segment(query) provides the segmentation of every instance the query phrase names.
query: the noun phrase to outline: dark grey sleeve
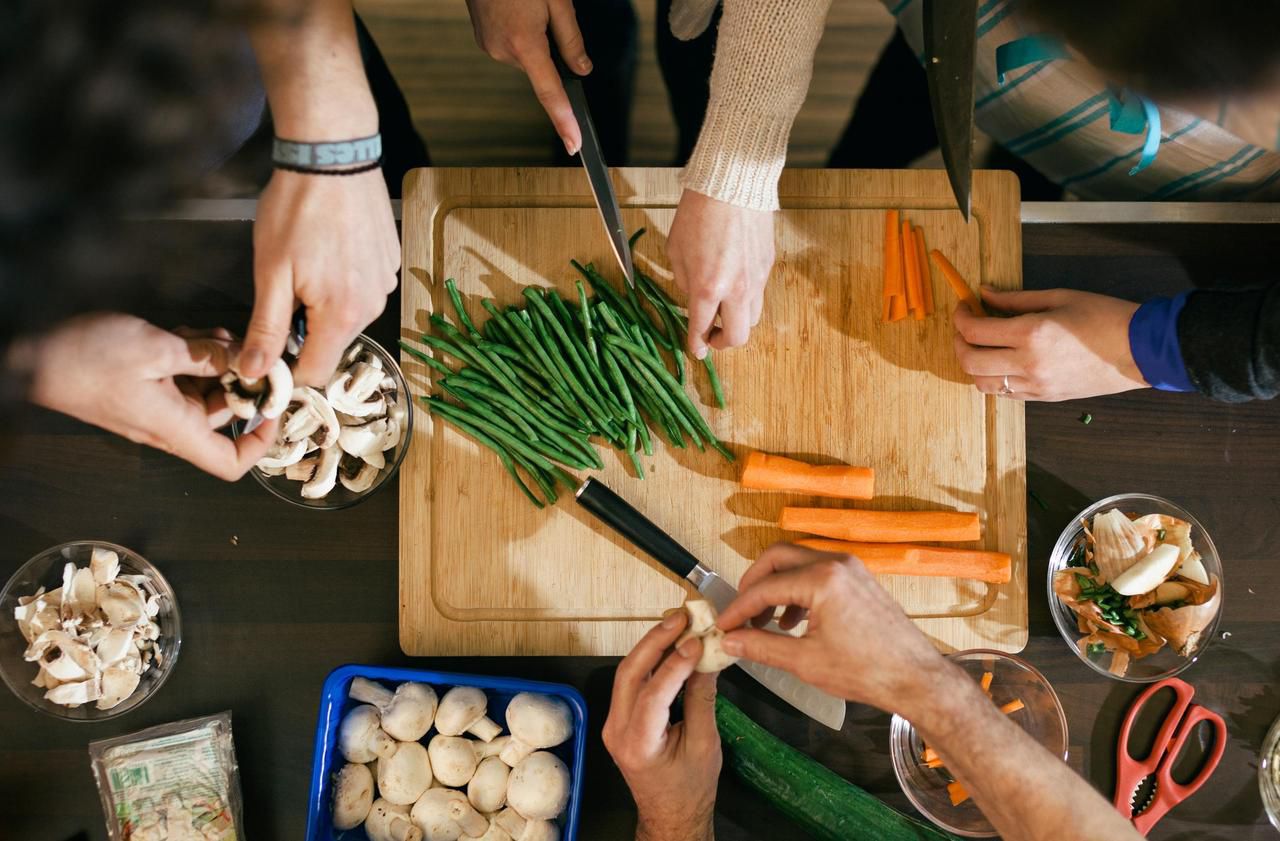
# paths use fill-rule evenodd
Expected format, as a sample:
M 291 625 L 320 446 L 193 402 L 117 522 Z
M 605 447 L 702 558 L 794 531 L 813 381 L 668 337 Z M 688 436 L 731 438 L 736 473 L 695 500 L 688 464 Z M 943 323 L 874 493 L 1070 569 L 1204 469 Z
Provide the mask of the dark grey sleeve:
M 1267 287 L 1238 290 L 1199 290 L 1189 295 L 1178 322 L 1179 344 L 1189 377 L 1199 391 L 1212 399 L 1227 402 L 1242 402 L 1255 399 L 1271 399 L 1280 394 L 1280 281 Z

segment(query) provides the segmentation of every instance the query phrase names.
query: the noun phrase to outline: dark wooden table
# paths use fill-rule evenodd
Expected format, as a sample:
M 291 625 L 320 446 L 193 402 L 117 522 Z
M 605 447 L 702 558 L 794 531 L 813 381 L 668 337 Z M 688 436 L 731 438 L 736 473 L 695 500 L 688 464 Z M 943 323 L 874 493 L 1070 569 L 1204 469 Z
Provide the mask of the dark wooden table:
M 588 698 L 592 725 L 582 839 L 624 839 L 634 819 L 626 789 L 598 741 L 615 662 L 612 658 L 408 659 L 397 646 L 397 500 L 394 486 L 353 510 L 322 515 L 294 509 L 267 496 L 252 480 L 224 485 L 178 461 L 61 417 L 32 411 L 0 440 L 0 577 L 43 548 L 74 538 L 100 538 L 130 546 L 159 565 L 176 589 L 184 619 L 184 646 L 173 678 L 153 700 L 118 721 L 87 725 L 60 722 L 31 711 L 6 692 L 0 692 L 0 839 L 35 841 L 107 837 L 85 750 L 89 741 L 181 718 L 232 710 L 249 839 L 299 839 L 303 833 L 319 686 L 331 668 L 353 661 L 532 677 L 575 684 Z M 1151 835 L 1162 840 L 1272 838 L 1256 785 L 1257 753 L 1268 726 L 1280 713 L 1280 624 L 1275 607 L 1280 590 L 1280 419 L 1275 405 L 1215 405 L 1193 395 L 1138 394 L 1055 405 L 1030 405 L 1027 412 L 1029 486 L 1045 506 L 1029 500 L 1031 640 L 1023 655 L 1044 672 L 1061 696 L 1071 726 L 1070 762 L 1110 798 L 1115 735 L 1135 688 L 1096 675 L 1078 662 L 1049 619 L 1043 585 L 1046 559 L 1059 530 L 1090 501 L 1118 492 L 1143 491 L 1173 498 L 1195 513 L 1214 536 L 1225 563 L 1225 613 L 1221 637 L 1184 676 L 1198 687 L 1197 700 L 1224 714 L 1231 736 L 1221 767 L 1204 790 L 1165 819 Z M 1257 225 L 1025 225 L 1026 285 L 1083 287 L 1136 297 L 1196 283 L 1241 282 L 1274 275 L 1280 241 Z M 147 222 L 150 242 L 168 256 L 149 315 L 162 323 L 241 326 L 250 299 L 250 228 L 248 222 Z M 778 735 L 898 808 L 908 808 L 890 771 L 886 715 L 855 705 L 838 737 L 781 706 L 742 675 L 727 674 L 722 689 Z M 720 839 L 799 839 L 794 827 L 727 775 L 721 782 L 717 827 Z M 371 331 L 385 342 L 395 339 L 397 305 Z

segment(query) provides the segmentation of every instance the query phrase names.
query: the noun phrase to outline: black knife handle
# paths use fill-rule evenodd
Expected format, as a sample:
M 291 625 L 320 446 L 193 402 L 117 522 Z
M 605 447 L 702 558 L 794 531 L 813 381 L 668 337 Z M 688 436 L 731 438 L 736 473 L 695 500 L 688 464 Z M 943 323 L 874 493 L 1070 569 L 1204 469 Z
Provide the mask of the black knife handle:
M 637 547 L 651 556 L 681 578 L 687 578 L 699 563 L 697 558 L 660 528 L 601 482 L 588 478 L 578 490 L 576 496 L 578 503 Z

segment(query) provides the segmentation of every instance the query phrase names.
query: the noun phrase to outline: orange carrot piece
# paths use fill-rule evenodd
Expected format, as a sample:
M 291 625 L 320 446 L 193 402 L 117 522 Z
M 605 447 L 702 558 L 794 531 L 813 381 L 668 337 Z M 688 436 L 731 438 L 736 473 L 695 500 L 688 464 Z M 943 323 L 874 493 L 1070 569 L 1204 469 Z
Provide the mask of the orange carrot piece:
M 935 759 L 925 761 L 924 763 L 927 768 L 935 769 L 945 767 L 945 763 L 940 759 L 935 758 Z
M 957 806 L 968 800 L 970 796 L 962 784 L 958 780 L 947 784 L 947 789 L 952 806 Z
M 839 465 L 812 465 L 802 461 L 759 452 L 751 452 L 745 460 L 740 479 L 742 486 L 749 489 L 798 492 L 822 496 L 852 499 L 872 499 L 874 486 L 874 471 L 870 468 Z
M 922 755 L 922 760 L 926 762 L 936 761 L 940 761 L 940 758 L 934 749 L 926 745 Z
M 890 321 L 894 322 L 902 320 L 906 318 L 908 313 L 908 309 L 905 295 L 896 295 L 891 299 L 890 306 Z
M 884 287 L 884 321 L 895 321 L 895 299 L 905 295 L 904 268 L 902 258 L 902 250 L 900 213 L 896 210 L 889 210 L 886 214 L 886 218 L 883 263 Z
M 1003 713 L 1008 714 L 1024 709 L 1025 705 L 1021 699 L 1016 698 L 1000 707 L 1000 711 Z
M 920 271 L 915 252 L 915 239 L 911 223 L 907 220 L 903 220 L 901 238 L 904 254 L 905 284 L 907 309 L 914 318 L 923 319 L 921 295 Z
M 923 309 L 926 315 L 932 315 L 934 311 L 934 303 L 932 277 L 929 263 L 926 256 L 927 252 L 922 228 L 916 227 L 914 231 L 914 239 L 917 253 L 916 257 L 921 270 L 921 285 Z
M 943 254 L 938 249 L 933 249 L 930 254 L 948 282 L 960 302 L 968 304 L 971 310 L 979 316 L 987 315 L 980 302 L 971 290 L 966 280 Z
M 978 514 L 971 512 L 937 511 L 878 511 L 854 509 L 811 508 L 787 506 L 783 510 L 778 524 L 785 530 L 796 531 L 843 540 L 873 543 L 901 543 L 915 541 L 944 542 L 961 542 L 981 539 L 981 530 Z
M 808 538 L 795 541 L 800 545 L 820 551 L 854 555 L 874 574 L 892 574 L 913 576 L 963 578 L 1002 584 L 1011 581 L 1011 558 L 1008 554 L 989 551 L 895 543 L 873 543 L 814 538 Z
M 982 689 L 986 694 L 990 695 L 990 689 L 993 679 L 993 673 L 989 671 L 983 673 L 980 684 Z

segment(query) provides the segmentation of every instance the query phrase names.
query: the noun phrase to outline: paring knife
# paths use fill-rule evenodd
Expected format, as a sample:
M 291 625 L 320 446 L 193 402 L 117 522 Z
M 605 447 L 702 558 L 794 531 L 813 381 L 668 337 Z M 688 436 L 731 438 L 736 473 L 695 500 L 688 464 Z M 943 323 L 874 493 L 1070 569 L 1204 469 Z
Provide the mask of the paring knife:
M 604 484 L 594 479 L 587 479 L 576 492 L 577 502 L 604 523 L 677 575 L 689 581 L 720 613 L 738 596 L 737 591 L 715 572 L 702 565 L 691 553 Z M 815 720 L 835 730 L 842 728 L 846 712 L 846 701 L 828 694 L 782 670 L 741 659 L 737 665 L 775 694 Z
M 924 57 L 931 107 L 941 151 L 956 201 L 966 221 L 970 218 L 974 124 L 974 71 L 976 50 L 977 0 L 923 0 L 923 19 Z
M 294 316 L 292 330 L 287 339 L 286 354 L 291 355 L 296 359 L 300 354 L 302 346 L 305 340 L 306 328 L 306 319 L 305 310 L 300 309 Z M 248 435 L 258 428 L 265 420 L 260 411 L 255 411 L 254 415 L 244 426 L 240 434 Z M 265 392 L 257 401 L 259 405 L 265 396 Z
M 578 154 L 586 172 L 592 193 L 608 235 L 612 249 L 624 274 L 625 281 L 629 287 L 634 285 L 634 269 L 631 251 L 618 203 L 598 136 L 595 130 L 581 78 L 572 72 L 560 57 L 553 44 L 552 53 L 582 136 L 582 145 Z

